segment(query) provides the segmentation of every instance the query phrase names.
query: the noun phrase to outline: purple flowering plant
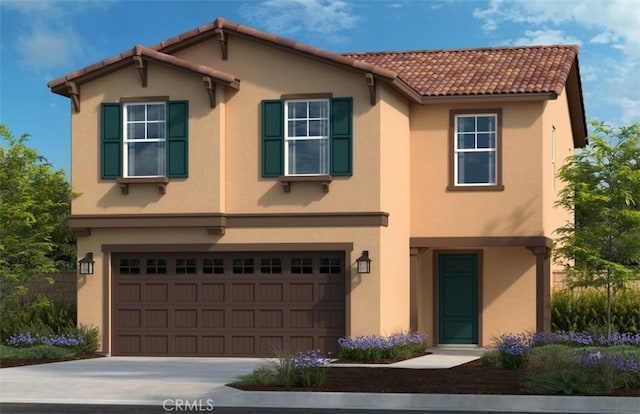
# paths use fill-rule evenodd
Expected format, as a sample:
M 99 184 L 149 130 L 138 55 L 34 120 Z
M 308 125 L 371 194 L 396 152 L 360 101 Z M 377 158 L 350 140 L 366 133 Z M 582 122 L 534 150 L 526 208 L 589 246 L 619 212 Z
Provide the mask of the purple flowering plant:
M 608 351 L 595 348 L 587 348 L 574 351 L 573 356 L 573 361 L 580 366 L 587 368 L 595 368 L 607 365 L 614 367 L 616 371 L 623 372 L 640 373 L 640 352 L 625 354 L 617 352 L 608 352 Z
M 20 334 L 15 334 L 10 337 L 8 341 L 8 345 L 18 347 L 24 347 L 36 345 L 44 345 L 62 347 L 73 347 L 81 345 L 84 343 L 84 339 L 81 334 L 73 335 L 67 335 L 63 334 L 59 335 L 33 335 L 29 332 L 25 332 Z
M 352 338 L 344 337 L 339 339 L 338 342 L 340 348 L 338 356 L 341 359 L 364 362 L 370 362 L 378 360 L 394 360 L 401 356 L 411 357 L 419 354 L 423 354 L 427 346 L 427 335 L 415 332 L 402 332 L 387 336 L 360 336 Z

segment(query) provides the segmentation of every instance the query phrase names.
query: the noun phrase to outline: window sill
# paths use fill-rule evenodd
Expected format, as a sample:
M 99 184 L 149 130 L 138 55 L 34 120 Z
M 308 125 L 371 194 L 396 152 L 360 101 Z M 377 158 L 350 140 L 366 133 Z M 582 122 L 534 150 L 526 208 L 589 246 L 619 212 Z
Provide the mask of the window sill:
M 116 179 L 116 182 L 119 186 L 122 194 L 127 195 L 129 192 L 129 185 L 134 184 L 156 184 L 160 194 L 166 194 L 166 186 L 169 182 L 169 179 L 166 177 L 143 177 L 139 178 L 133 177 L 128 177 L 126 178 L 120 178 Z
M 284 192 L 289 193 L 291 189 L 291 184 L 295 182 L 319 182 L 322 186 L 323 192 L 328 193 L 329 191 L 329 185 L 332 181 L 332 176 L 328 175 L 316 175 L 312 176 L 279 176 L 278 181 L 282 183 Z
M 504 191 L 504 185 L 497 185 L 475 186 L 461 186 L 449 185 L 446 189 L 447 191 L 456 192 L 472 192 L 493 191 Z

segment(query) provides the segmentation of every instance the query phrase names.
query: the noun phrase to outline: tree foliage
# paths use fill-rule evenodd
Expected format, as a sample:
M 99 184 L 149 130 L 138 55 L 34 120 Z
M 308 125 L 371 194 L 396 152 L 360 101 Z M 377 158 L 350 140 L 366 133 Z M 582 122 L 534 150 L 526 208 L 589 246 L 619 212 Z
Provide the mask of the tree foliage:
M 14 305 L 27 293 L 26 283 L 44 278 L 46 274 L 75 265 L 75 240 L 67 224 L 70 208 L 71 189 L 63 170 L 54 171 L 45 158 L 39 155 L 36 150 L 25 145 L 29 137 L 26 133 L 18 138 L 14 137 L 4 124 L 0 124 L 0 137 L 3 141 L 0 146 L 0 278 L 1 287 L 0 296 L 3 311 L 9 306 Z
M 594 134 L 589 137 L 590 144 L 583 150 L 569 157 L 568 161 L 559 171 L 559 178 L 566 184 L 561 192 L 557 205 L 574 212 L 575 220 L 556 230 L 559 236 L 554 255 L 565 266 L 569 288 L 593 287 L 604 290 L 608 299 L 608 325 L 610 333 L 610 309 L 611 297 L 620 289 L 624 289 L 633 280 L 640 279 L 640 123 L 625 127 L 613 128 L 602 122 L 593 121 Z

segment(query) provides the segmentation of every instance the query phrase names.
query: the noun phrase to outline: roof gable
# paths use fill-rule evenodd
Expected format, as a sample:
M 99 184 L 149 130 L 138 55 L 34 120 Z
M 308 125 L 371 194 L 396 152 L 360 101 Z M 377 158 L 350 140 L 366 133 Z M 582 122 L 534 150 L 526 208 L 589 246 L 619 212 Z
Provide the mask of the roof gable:
M 214 81 L 237 88 L 240 80 L 231 75 L 201 64 L 172 56 L 175 52 L 212 38 L 219 42 L 223 58 L 228 58 L 228 35 L 238 36 L 312 58 L 346 69 L 363 73 L 374 102 L 375 80 L 387 83 L 415 102 L 423 104 L 444 99 L 555 99 L 567 87 L 572 125 L 574 129 L 574 143 L 578 146 L 583 146 L 586 135 L 586 124 L 577 57 L 579 47 L 572 45 L 420 51 L 359 53 L 337 54 L 222 19 L 218 18 L 212 22 L 161 42 L 149 48 L 139 46 L 50 82 L 49 86 L 53 92 L 76 99 L 78 94 L 76 84 L 91 80 L 131 63 L 137 58 L 149 59 L 208 77 Z

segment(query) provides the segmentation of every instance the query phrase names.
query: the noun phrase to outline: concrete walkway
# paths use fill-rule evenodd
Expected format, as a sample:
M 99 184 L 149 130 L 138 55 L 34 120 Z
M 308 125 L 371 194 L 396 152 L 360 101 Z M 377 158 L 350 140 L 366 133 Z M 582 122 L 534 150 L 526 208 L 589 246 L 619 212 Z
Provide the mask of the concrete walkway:
M 418 410 L 555 412 L 560 413 L 603 413 L 638 414 L 640 410 L 640 398 L 610 397 L 491 396 L 487 395 L 393 394 L 282 392 L 245 392 L 224 386 L 239 375 L 248 373 L 265 360 L 250 358 L 198 358 L 109 357 L 104 358 L 0 369 L 0 401 L 4 403 L 101 404 L 126 405 L 152 405 L 159 406 L 179 400 L 199 401 L 204 405 L 210 403 L 219 407 L 257 407 L 316 408 Z M 439 352 L 410 361 L 396 364 L 392 366 L 418 368 L 435 367 L 437 359 L 440 366 L 478 358 L 477 353 L 462 351 Z

